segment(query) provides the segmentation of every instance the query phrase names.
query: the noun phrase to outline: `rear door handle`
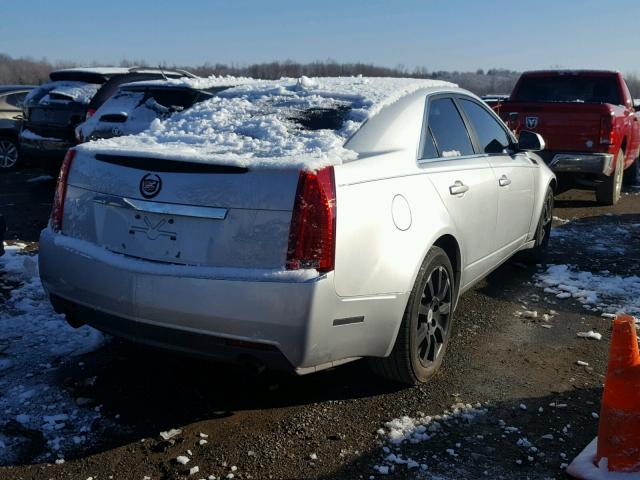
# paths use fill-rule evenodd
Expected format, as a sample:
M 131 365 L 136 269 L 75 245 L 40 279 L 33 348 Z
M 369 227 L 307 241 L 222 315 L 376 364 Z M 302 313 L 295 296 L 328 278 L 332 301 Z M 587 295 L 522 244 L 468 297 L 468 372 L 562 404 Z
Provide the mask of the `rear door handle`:
M 501 175 L 503 176 L 499 179 L 499 185 L 502 187 L 507 186 L 511 184 L 511 180 L 505 175 Z
M 466 185 L 462 182 L 458 180 L 454 184 L 449 187 L 450 194 L 453 195 L 458 195 L 463 194 L 469 190 L 469 186 Z

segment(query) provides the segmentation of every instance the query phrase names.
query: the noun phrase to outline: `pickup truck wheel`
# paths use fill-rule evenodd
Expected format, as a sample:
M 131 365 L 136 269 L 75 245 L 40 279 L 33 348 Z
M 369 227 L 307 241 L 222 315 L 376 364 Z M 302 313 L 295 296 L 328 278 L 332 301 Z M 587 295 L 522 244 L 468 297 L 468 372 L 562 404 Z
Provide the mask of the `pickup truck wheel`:
M 18 162 L 19 156 L 18 147 L 17 143 L 13 140 L 8 138 L 0 138 L 0 171 L 7 171 L 15 168 Z
M 623 180 L 625 184 L 631 186 L 636 185 L 640 185 L 640 155 L 629 168 L 624 171 L 624 176 Z
M 620 150 L 616 158 L 615 172 L 610 176 L 605 178 L 603 183 L 596 189 L 596 199 L 598 203 L 611 206 L 616 204 L 620 198 L 623 176 L 624 151 Z
M 423 383 L 433 376 L 441 364 L 449 340 L 453 318 L 453 306 L 455 302 L 456 288 L 452 265 L 446 253 L 440 247 L 432 247 L 424 260 L 411 293 L 393 349 L 389 357 L 370 359 L 370 365 L 375 373 L 390 380 L 411 385 Z

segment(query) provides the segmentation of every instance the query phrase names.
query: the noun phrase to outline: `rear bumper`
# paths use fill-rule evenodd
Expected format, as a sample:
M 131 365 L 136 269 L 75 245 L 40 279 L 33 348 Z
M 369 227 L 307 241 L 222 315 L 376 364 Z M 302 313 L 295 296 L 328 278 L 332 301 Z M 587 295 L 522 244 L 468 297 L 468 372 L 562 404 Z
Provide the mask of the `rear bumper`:
M 265 280 L 258 278 L 217 278 L 196 267 L 170 265 L 136 259 L 113 253 L 95 245 L 45 230 L 40 237 L 40 275 L 44 286 L 58 308 L 83 322 L 115 335 L 159 347 L 231 362 L 246 363 L 248 357 L 255 358 L 270 368 L 294 370 L 298 373 L 308 373 L 364 356 L 383 356 L 389 353 L 406 303 L 405 295 L 389 295 L 364 299 L 342 298 L 336 296 L 332 273 L 310 278 L 276 277 Z
M 614 166 L 614 155 L 607 153 L 592 153 L 570 152 L 551 152 L 550 159 L 548 165 L 555 173 L 585 173 L 609 176 L 613 172 Z

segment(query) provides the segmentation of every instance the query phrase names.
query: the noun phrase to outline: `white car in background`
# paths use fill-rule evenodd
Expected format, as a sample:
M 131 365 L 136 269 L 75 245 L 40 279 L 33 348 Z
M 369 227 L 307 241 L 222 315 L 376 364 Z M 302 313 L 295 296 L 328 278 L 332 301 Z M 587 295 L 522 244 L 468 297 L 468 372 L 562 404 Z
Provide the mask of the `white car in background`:
M 248 82 L 247 78 L 219 77 L 203 78 L 185 77 L 180 79 L 151 80 L 141 81 L 124 84 L 95 111 L 92 116 L 76 127 L 75 134 L 78 143 L 100 139 L 136 134 L 148 129 L 153 121 L 157 119 L 163 120 L 175 113 L 189 108 L 198 103 L 206 100 L 228 88 Z
M 40 240 L 40 275 L 57 311 L 65 313 L 71 325 L 89 324 L 104 331 L 147 344 L 228 361 L 259 364 L 305 374 L 367 356 L 377 372 L 390 379 L 411 384 L 426 381 L 441 364 L 451 330 L 453 315 L 460 294 L 516 253 L 525 249 L 542 256 L 549 240 L 555 177 L 534 152 L 545 146 L 538 134 L 523 132 L 518 142 L 496 115 L 477 96 L 443 82 L 409 79 L 305 78 L 262 81 L 229 89 L 136 135 L 82 144 L 67 154 L 58 185 L 51 219 Z

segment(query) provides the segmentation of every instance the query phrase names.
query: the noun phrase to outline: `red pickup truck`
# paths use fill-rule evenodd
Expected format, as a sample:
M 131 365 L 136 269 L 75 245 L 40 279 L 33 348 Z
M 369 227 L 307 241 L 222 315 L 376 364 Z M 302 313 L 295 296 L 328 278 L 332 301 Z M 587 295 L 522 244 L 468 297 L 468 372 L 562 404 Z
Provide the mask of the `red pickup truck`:
M 636 114 L 629 90 L 621 74 L 613 71 L 564 71 L 528 71 L 522 74 L 509 98 L 494 108 L 516 134 L 523 130 L 530 130 L 542 135 L 546 143 L 545 150 L 540 153 L 544 160 L 557 175 L 561 183 L 595 189 L 598 202 L 612 206 L 619 200 L 623 178 L 630 183 L 640 183 L 640 118 Z

